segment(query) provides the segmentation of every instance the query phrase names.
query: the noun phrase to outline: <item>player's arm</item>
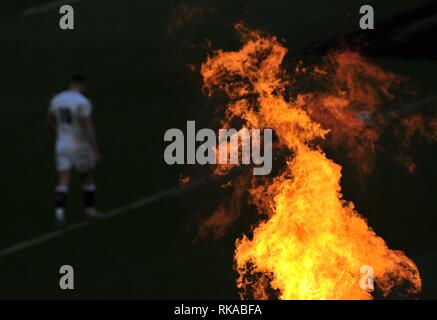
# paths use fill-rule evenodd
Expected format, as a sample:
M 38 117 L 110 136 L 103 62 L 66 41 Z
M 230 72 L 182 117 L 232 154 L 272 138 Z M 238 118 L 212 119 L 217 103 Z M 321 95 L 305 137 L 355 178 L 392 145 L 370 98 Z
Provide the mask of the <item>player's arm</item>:
M 99 149 L 98 148 L 95 130 L 92 120 L 90 116 L 81 116 L 80 119 L 81 124 L 88 139 L 88 140 L 92 147 L 96 155 L 96 158 L 99 159 L 100 157 Z

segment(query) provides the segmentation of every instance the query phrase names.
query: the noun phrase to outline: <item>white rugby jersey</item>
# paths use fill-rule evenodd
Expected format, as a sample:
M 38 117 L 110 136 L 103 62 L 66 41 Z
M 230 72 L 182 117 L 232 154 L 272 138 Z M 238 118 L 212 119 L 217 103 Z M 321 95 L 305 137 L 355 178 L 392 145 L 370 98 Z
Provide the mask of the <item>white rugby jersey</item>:
M 57 138 L 58 142 L 62 141 L 74 143 L 77 142 L 84 142 L 86 138 L 80 121 L 80 117 L 91 115 L 92 107 L 91 102 L 84 96 L 81 93 L 73 91 L 64 91 L 55 96 L 50 103 L 49 111 L 55 115 L 57 120 Z

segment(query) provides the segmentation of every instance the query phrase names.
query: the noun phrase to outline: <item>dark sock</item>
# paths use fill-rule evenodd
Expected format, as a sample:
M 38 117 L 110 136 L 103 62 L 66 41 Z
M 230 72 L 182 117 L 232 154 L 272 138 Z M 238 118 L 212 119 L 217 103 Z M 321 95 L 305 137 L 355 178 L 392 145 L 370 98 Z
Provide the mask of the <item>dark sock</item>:
M 55 188 L 55 208 L 60 208 L 65 209 L 66 207 L 68 191 L 68 188 L 67 188 L 63 186 L 59 186 Z
M 83 196 L 85 208 L 93 208 L 95 204 L 95 197 L 96 189 L 95 185 L 88 185 L 83 187 Z

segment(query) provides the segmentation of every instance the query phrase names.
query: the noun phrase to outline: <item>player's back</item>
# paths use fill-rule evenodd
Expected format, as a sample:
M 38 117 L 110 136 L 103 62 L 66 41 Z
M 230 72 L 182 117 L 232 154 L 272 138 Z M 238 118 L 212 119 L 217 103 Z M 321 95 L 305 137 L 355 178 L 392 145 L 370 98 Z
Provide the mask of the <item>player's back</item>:
M 80 117 L 85 116 L 89 116 L 91 112 L 91 104 L 88 99 L 78 92 L 72 91 L 64 91 L 55 96 L 50 103 L 50 111 L 55 115 L 57 123 L 57 137 L 58 143 L 73 143 L 85 141 L 85 135 L 81 124 Z

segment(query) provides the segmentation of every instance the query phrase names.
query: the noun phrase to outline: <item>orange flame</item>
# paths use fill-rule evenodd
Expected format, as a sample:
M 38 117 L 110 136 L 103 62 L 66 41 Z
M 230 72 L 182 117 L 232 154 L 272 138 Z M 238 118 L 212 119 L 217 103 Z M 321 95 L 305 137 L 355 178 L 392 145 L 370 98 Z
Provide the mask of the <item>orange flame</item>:
M 376 286 L 384 295 L 388 295 L 395 287 L 408 284 L 408 293 L 414 294 L 421 289 L 421 281 L 416 265 L 400 251 L 390 250 L 382 238 L 378 237 L 354 208 L 353 203 L 342 199 L 340 182 L 341 176 L 341 166 L 328 159 L 317 143 L 324 140 L 335 129 L 315 120 L 314 114 L 326 112 L 332 117 L 342 118 L 353 123 L 349 127 L 356 136 L 363 132 L 365 125 L 362 120 L 353 120 L 355 101 L 360 101 L 365 110 L 372 111 L 377 104 L 377 97 L 370 85 L 361 86 L 351 69 L 353 65 L 380 84 L 380 91 L 389 96 L 388 83 L 395 78 L 380 69 L 362 60 L 359 55 L 348 52 L 335 57 L 338 65 L 336 79 L 346 85 L 330 96 L 309 100 L 307 95 L 300 95 L 295 100 L 284 98 L 288 83 L 284 80 L 284 70 L 281 65 L 287 51 L 274 37 L 263 36 L 258 32 L 248 30 L 240 24 L 235 27 L 240 31 L 244 44 L 240 50 L 235 52 L 218 51 L 203 64 L 201 69 L 205 88 L 211 96 L 217 89 L 225 92 L 230 99 L 226 112 L 225 124 L 239 118 L 247 128 L 273 128 L 281 147 L 291 150 L 292 154 L 281 174 L 275 178 L 263 179 L 261 183 L 253 178 L 249 194 L 258 211 L 267 215 L 267 219 L 255 226 L 252 237 L 244 236 L 236 241 L 235 258 L 235 267 L 238 274 L 237 285 L 241 291 L 241 297 L 263 299 L 274 297 L 282 299 L 372 299 L 372 293 L 360 288 L 360 266 L 369 265 L 373 268 Z M 221 218 L 229 221 L 222 208 L 207 222 L 216 226 Z M 324 76 L 326 72 L 318 68 L 317 73 Z M 371 135 L 369 144 L 376 138 Z M 310 101 L 310 107 L 304 103 Z
M 184 186 L 184 185 L 188 185 L 189 184 L 191 180 L 190 176 L 182 175 L 180 175 L 179 178 L 179 185 Z
M 412 174 L 416 171 L 417 167 L 412 156 L 408 154 L 404 153 L 403 149 L 408 149 L 412 147 L 415 136 L 420 137 L 431 143 L 437 141 L 437 119 L 434 117 L 428 117 L 416 114 L 406 118 L 400 119 L 397 127 L 395 133 L 401 143 L 401 149 L 397 152 L 396 157 L 405 167 L 410 174 Z
M 327 85 L 326 92 L 301 95 L 300 98 L 312 119 L 330 130 L 328 141 L 335 149 L 344 146 L 342 150 L 351 161 L 356 164 L 361 173 L 369 174 L 372 170 L 376 149 L 376 143 L 380 135 L 381 128 L 384 124 L 382 119 L 375 114 L 383 99 L 392 99 L 391 87 L 398 85 L 403 79 L 399 76 L 385 71 L 362 58 L 360 54 L 346 50 L 339 52 L 333 52 L 328 56 L 326 66 L 331 72 L 325 71 L 324 80 Z M 320 68 L 316 66 L 315 71 L 316 75 L 320 75 Z

